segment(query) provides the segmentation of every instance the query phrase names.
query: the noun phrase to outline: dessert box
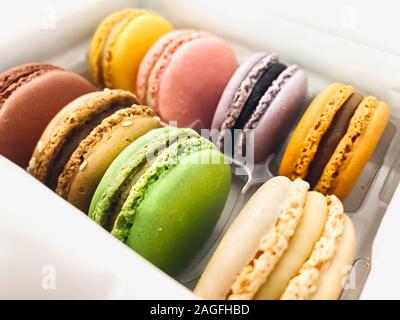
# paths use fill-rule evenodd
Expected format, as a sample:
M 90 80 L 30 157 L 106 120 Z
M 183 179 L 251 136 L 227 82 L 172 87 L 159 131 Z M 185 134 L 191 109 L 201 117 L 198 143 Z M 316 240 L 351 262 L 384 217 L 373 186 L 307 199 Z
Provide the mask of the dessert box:
M 228 40 L 234 48 L 240 62 L 256 51 L 277 52 L 285 63 L 296 63 L 307 73 L 309 86 L 306 105 L 327 84 L 337 81 L 354 85 L 363 93 L 370 93 L 387 102 L 391 107 L 390 121 L 376 150 L 344 203 L 345 210 L 353 220 L 357 235 L 356 257 L 348 280 L 341 295 L 341 299 L 400 298 L 396 288 L 400 281 L 397 270 L 400 265 L 400 259 L 395 250 L 396 243 L 400 242 L 398 228 L 400 217 L 396 211 L 400 204 L 400 191 L 397 187 L 400 177 L 400 48 L 393 42 L 390 34 L 394 29 L 384 21 L 377 27 L 370 24 L 368 19 L 373 13 L 373 5 L 351 5 L 343 1 L 323 5 L 316 1 L 308 1 L 313 7 L 312 13 L 304 6 L 290 2 L 291 10 L 287 10 L 288 1 L 277 3 L 270 1 L 209 1 L 159 0 L 145 1 L 121 0 L 110 2 L 102 0 L 90 0 L 83 3 L 60 2 L 53 6 L 27 3 L 35 13 L 13 32 L 4 35 L 0 40 L 1 70 L 26 61 L 41 61 L 55 64 L 87 76 L 86 57 L 90 38 L 100 20 L 113 11 L 127 7 L 143 7 L 157 12 L 171 21 L 176 28 L 190 27 L 210 31 Z M 233 182 L 225 208 L 211 237 L 189 265 L 176 279 L 172 279 L 122 244 L 80 212 L 6 159 L 0 156 L 0 260 L 0 298 L 30 298 L 83 299 L 87 298 L 154 299 L 191 299 L 196 298 L 191 292 L 222 236 L 245 203 L 263 182 L 276 175 L 279 162 L 285 147 L 284 143 L 277 153 L 255 167 L 245 167 L 236 163 L 232 164 Z M 388 21 L 394 11 L 387 8 Z

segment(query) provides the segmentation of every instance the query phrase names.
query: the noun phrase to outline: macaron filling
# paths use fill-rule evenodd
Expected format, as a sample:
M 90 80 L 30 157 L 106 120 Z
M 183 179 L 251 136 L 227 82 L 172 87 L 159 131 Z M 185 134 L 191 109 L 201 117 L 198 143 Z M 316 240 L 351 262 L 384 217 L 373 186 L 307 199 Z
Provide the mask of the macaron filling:
M 270 86 L 272 85 L 273 81 L 277 79 L 280 74 L 286 69 L 286 66 L 280 63 L 275 63 L 270 66 L 262 75 L 255 85 L 250 95 L 246 101 L 232 129 L 243 129 L 245 125 L 251 117 L 255 111 L 261 99 L 267 91 Z
M 271 54 L 266 56 L 256 63 L 255 65 L 248 73 L 241 83 L 234 97 L 225 120 L 222 124 L 221 129 L 221 134 L 219 138 L 219 143 L 223 143 L 224 136 L 223 131 L 226 130 L 231 130 L 234 126 L 236 121 L 240 115 L 243 108 L 251 94 L 254 88 L 259 80 L 268 69 L 274 64 L 279 62 L 278 58 L 276 54 Z
M 354 92 L 353 86 L 345 86 L 340 88 L 325 102 L 318 120 L 307 134 L 306 138 L 304 140 L 304 145 L 297 159 L 290 177 L 293 180 L 297 178 L 305 178 L 307 174 L 308 168 L 316 153 L 322 137 L 328 129 L 331 124 L 336 113 Z
M 290 241 L 288 248 L 268 277 L 266 281 L 260 288 L 254 298 L 256 300 L 275 300 L 279 299 L 285 290 L 290 280 L 297 275 L 300 269 L 310 256 L 315 245 L 320 238 L 327 221 L 328 209 L 326 197 L 320 193 L 313 191 L 307 193 L 306 200 L 301 220 L 293 236 Z
M 310 163 L 306 179 L 310 184 L 312 189 L 316 185 L 322 174 L 325 167 L 334 153 L 339 143 L 346 133 L 349 127 L 350 122 L 356 110 L 363 98 L 360 94 L 354 92 L 334 116 L 332 124 L 323 136 L 321 140 L 316 153 L 312 162 Z
M 33 64 L 29 65 L 25 65 L 19 68 L 12 69 L 8 72 L 4 73 L 0 78 L 0 108 L 11 94 L 25 83 L 27 83 L 35 78 L 51 71 L 58 70 L 63 70 L 60 68 L 52 65 L 42 64 Z
M 72 155 L 78 147 L 81 141 L 85 139 L 91 132 L 95 128 L 105 119 L 119 110 L 132 106 L 130 101 L 119 101 L 111 103 L 109 107 L 103 111 L 96 114 L 80 126 L 76 128 L 67 136 L 52 162 L 51 167 L 45 180 L 45 184 L 50 188 L 54 190 L 57 189 L 58 179 Z
M 370 122 L 379 104 L 378 100 L 375 97 L 369 96 L 364 98 L 356 110 L 351 120 L 347 131 L 344 137 L 342 138 L 337 147 L 334 154 L 325 167 L 321 177 L 317 184 L 315 185 L 314 190 L 318 191 L 325 194 L 329 194 L 336 186 L 340 174 L 352 158 L 359 142 Z
M 279 63 L 277 56 L 274 54 L 270 54 L 259 60 L 249 72 L 240 85 L 235 95 L 231 106 L 229 107 L 227 116 L 221 127 L 221 132 L 218 141 L 220 148 L 224 148 L 224 139 L 229 129 L 232 137 L 232 150 L 236 156 L 245 156 L 246 136 L 250 129 L 254 129 L 271 104 L 282 88 L 287 82 L 297 72 L 298 67 L 294 65 L 287 67 L 286 65 Z M 234 129 L 241 129 L 240 137 L 235 137 L 233 133 Z
M 334 257 L 339 243 L 340 238 L 344 230 L 344 220 L 345 218 L 342 203 L 334 196 L 327 196 L 328 212 L 328 216 L 326 225 L 320 239 L 315 245 L 309 258 L 304 264 L 297 275 L 291 279 L 284 293 L 282 294 L 281 299 L 286 300 L 299 299 L 303 300 L 311 298 L 312 294 L 316 292 L 318 280 L 322 272 Z
M 126 16 L 116 23 L 106 37 L 102 47 L 99 54 L 98 63 L 98 81 L 101 86 L 101 87 L 105 87 L 104 64 L 106 63 L 106 59 L 108 50 L 108 46 L 110 45 L 114 38 L 117 33 L 117 30 L 127 23 L 127 16 Z
M 130 158 L 135 154 L 143 147 L 152 140 L 157 138 L 163 134 L 173 129 L 172 127 L 162 127 L 160 128 L 153 129 L 148 132 L 135 140 L 129 145 L 115 158 L 106 171 L 96 189 L 90 204 L 88 215 L 92 218 L 94 217 L 94 211 L 99 201 L 105 192 L 108 187 L 116 178 Z
M 139 164 L 137 168 L 128 176 L 124 182 L 120 187 L 119 192 L 115 194 L 115 198 L 110 207 L 108 213 L 104 216 L 106 221 L 103 221 L 102 226 L 109 232 L 111 232 L 113 228 L 118 215 L 121 211 L 123 206 L 129 195 L 130 191 L 138 181 L 139 179 L 146 171 L 154 161 L 144 161 Z
M 144 11 L 138 10 L 130 10 L 116 23 L 109 32 L 106 38 L 100 51 L 99 64 L 99 83 L 104 87 L 111 86 L 112 82 L 112 77 L 111 73 L 107 69 L 109 62 L 112 58 L 112 54 L 110 50 L 111 47 L 114 46 L 117 40 L 117 37 L 132 20 L 144 14 Z
M 97 85 L 103 86 L 102 61 L 105 45 L 109 35 L 110 30 L 112 30 L 116 24 L 117 24 L 126 17 L 130 15 L 134 10 L 130 9 L 127 9 L 116 13 L 108 17 L 101 23 L 99 28 L 96 32 L 91 45 L 88 57 L 89 59 L 89 64 L 92 72 L 92 76 Z
M 244 154 L 245 150 L 246 142 L 246 135 L 248 131 L 255 128 L 263 115 L 266 113 L 269 107 L 272 103 L 281 90 L 284 85 L 288 82 L 299 69 L 296 65 L 291 65 L 282 71 L 274 81 L 270 85 L 265 93 L 259 101 L 254 111 L 244 125 L 242 132 L 239 139 L 238 146 L 238 151 Z

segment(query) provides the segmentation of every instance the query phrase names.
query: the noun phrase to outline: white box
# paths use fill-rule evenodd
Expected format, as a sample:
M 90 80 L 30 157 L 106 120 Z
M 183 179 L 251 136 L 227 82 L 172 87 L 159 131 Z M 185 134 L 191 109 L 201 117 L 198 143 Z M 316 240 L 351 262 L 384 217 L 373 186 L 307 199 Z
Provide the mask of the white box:
M 187 27 L 208 30 L 232 42 L 240 62 L 254 51 L 273 51 L 278 53 L 285 62 L 297 64 L 306 71 L 309 79 L 309 99 L 327 84 L 336 81 L 353 84 L 362 92 L 374 94 L 391 105 L 391 122 L 376 153 L 368 164 L 353 191 L 344 204 L 354 222 L 358 232 L 356 274 L 351 287 L 343 293 L 342 298 L 400 299 L 397 288 L 400 284 L 400 258 L 396 251 L 396 244 L 400 242 L 399 224 L 400 191 L 396 189 L 400 176 L 400 47 L 395 34 L 400 26 L 396 2 L 384 1 L 337 1 L 330 3 L 315 0 L 301 1 L 246 1 L 154 0 L 150 1 L 118 0 L 59 1 L 51 5 L 44 1 L 19 1 L 11 2 L 0 22 L 0 29 L 9 31 L 0 35 L 0 70 L 22 63 L 32 61 L 49 62 L 86 75 L 86 55 L 90 38 L 100 20 L 113 11 L 127 7 L 145 7 L 155 11 L 171 20 L 176 28 Z M 59 298 L 186 299 L 196 298 L 189 290 L 157 269 L 114 238 L 73 207 L 10 162 L 0 156 L 0 298 Z M 180 277 L 191 288 L 195 282 L 189 280 L 199 274 L 201 267 L 194 268 L 193 263 Z M 269 172 L 261 178 L 268 178 L 274 171 L 274 159 L 269 160 Z M 220 230 L 212 236 L 208 246 L 220 235 Z M 233 207 L 228 203 L 223 216 Z M 232 192 L 237 195 L 241 189 Z

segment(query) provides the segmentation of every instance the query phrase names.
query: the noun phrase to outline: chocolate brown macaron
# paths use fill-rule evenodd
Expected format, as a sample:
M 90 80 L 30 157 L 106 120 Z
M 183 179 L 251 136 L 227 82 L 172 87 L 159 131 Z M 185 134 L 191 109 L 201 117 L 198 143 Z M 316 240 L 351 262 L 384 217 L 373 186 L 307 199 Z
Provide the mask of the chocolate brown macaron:
M 126 146 L 150 130 L 160 126 L 159 120 L 150 108 L 143 106 L 139 106 L 135 95 L 127 91 L 106 89 L 103 91 L 90 93 L 78 98 L 70 103 L 58 113 L 50 123 L 39 140 L 29 163 L 28 172 L 34 176 L 71 203 L 83 211 L 87 212 L 92 196 L 100 180 L 110 164 Z
M 0 74 L 0 154 L 26 169 L 36 143 L 44 129 L 57 112 L 72 100 L 95 89 L 89 82 L 79 75 L 49 64 L 29 63 L 12 68 Z

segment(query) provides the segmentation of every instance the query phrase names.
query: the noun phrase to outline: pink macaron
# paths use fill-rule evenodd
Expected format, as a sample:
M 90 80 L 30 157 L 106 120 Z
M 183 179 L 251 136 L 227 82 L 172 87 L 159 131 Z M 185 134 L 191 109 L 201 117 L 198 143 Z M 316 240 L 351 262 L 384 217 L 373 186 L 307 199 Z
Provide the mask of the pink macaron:
M 192 30 L 178 30 L 167 34 L 156 42 L 146 55 L 142 62 L 138 73 L 137 84 L 137 94 L 140 101 L 144 104 L 151 106 L 165 122 L 175 122 L 180 127 L 189 127 L 199 130 L 203 128 L 210 128 L 213 116 L 219 100 L 226 85 L 237 67 L 237 62 L 234 52 L 228 43 L 217 37 L 205 32 Z

